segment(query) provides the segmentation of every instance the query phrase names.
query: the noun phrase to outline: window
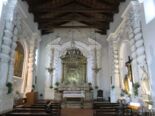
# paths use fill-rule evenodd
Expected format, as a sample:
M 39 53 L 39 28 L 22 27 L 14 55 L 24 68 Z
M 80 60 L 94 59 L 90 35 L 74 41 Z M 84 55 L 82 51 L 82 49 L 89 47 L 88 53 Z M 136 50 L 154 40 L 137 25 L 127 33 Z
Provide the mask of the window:
M 145 19 L 147 24 L 152 21 L 155 17 L 155 0 L 145 0 L 143 1 L 144 5 Z
M 0 18 L 1 16 L 3 5 L 7 3 L 7 0 L 0 0 Z
M 38 49 L 36 49 L 35 54 L 35 65 L 37 65 L 38 61 Z

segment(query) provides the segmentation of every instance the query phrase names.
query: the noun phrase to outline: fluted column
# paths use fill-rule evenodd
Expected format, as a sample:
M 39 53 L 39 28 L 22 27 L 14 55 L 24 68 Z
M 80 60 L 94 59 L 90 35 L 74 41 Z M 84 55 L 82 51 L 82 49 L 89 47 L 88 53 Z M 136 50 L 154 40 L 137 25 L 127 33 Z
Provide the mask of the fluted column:
M 150 81 L 148 71 L 148 65 L 147 65 L 145 49 L 143 36 L 141 22 L 141 18 L 140 13 L 139 13 L 141 9 L 140 8 L 140 4 L 137 2 L 135 1 L 131 3 L 131 6 L 129 10 L 128 11 L 127 25 L 129 30 L 128 31 L 129 38 L 131 46 L 132 56 L 133 60 L 132 64 L 133 72 L 133 76 L 134 82 L 138 82 L 140 83 L 139 96 L 140 98 L 140 96 L 145 100 L 149 98 L 145 98 L 151 95 L 150 94 Z

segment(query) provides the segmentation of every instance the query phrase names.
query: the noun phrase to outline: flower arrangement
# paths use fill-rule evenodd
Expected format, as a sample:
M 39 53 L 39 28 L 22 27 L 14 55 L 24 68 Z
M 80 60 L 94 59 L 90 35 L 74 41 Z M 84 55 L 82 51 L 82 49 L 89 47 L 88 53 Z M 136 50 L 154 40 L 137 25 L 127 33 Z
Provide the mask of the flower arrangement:
M 138 89 L 140 86 L 141 85 L 137 82 L 133 84 L 133 89 L 135 97 L 136 96 L 138 96 Z

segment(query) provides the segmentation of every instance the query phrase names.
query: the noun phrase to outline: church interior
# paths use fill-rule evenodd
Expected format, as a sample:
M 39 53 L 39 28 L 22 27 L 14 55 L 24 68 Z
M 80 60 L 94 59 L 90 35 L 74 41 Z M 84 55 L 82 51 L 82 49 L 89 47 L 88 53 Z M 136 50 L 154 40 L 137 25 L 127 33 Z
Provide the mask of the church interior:
M 155 116 L 155 60 L 155 49 L 154 45 L 155 41 L 154 37 L 155 31 L 155 0 L 0 0 L 0 115 L 5 116 L 91 116 Z

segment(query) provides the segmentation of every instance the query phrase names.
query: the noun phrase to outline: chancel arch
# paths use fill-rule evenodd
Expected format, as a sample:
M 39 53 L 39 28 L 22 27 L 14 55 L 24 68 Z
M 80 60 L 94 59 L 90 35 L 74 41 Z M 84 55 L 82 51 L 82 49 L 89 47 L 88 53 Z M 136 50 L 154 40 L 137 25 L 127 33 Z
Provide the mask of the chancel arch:
M 24 92 L 26 88 L 27 72 L 27 67 L 28 51 L 27 42 L 23 39 L 18 39 L 20 40 L 16 42 L 17 44 L 15 51 L 15 56 L 14 71 L 14 92 L 15 92 L 19 91 L 18 92 L 23 94 L 24 96 Z

